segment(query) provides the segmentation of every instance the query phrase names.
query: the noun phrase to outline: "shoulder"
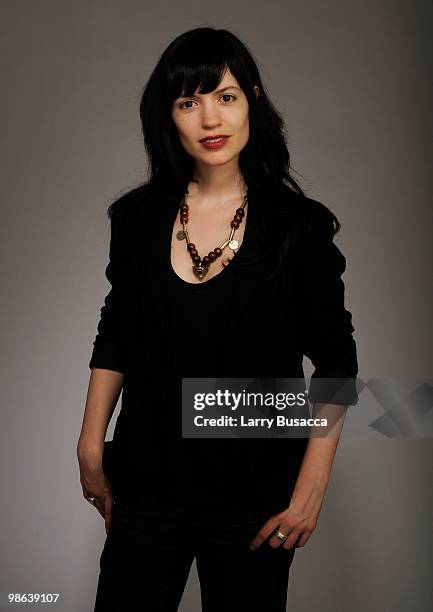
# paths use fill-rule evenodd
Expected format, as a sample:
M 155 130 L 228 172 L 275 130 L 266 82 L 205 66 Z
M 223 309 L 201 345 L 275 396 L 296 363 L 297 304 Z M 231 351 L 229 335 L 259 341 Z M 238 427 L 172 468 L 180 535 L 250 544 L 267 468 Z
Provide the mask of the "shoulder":
M 278 216 L 280 221 L 285 218 L 289 227 L 288 228 L 295 238 L 309 240 L 331 240 L 341 227 L 338 219 L 331 209 L 321 202 L 304 194 L 298 193 L 294 191 L 288 186 L 284 184 L 272 187 L 272 212 Z
M 107 212 L 109 217 L 113 223 L 121 223 L 133 221 L 139 209 L 143 207 L 153 193 L 153 187 L 148 183 L 143 183 L 117 197 L 109 206 Z

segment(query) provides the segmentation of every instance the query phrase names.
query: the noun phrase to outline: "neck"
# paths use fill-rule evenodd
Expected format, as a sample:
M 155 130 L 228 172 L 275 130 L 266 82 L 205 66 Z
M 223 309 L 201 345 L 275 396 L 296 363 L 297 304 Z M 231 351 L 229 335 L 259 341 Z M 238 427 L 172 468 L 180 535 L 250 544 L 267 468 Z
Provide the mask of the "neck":
M 239 196 L 243 196 L 246 192 L 246 187 L 241 173 L 239 167 L 228 164 L 221 166 L 214 166 L 197 164 L 193 176 L 193 180 L 190 181 L 188 188 L 190 195 L 199 195 L 203 202 L 207 202 L 211 203 Z

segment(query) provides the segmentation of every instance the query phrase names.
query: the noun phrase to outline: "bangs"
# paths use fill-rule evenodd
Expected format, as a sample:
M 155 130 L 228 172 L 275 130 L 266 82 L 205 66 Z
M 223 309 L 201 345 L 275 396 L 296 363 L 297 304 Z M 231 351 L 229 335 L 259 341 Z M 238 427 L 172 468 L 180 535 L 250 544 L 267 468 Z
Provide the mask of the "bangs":
M 271 101 L 262 82 L 256 60 L 246 44 L 228 30 L 209 27 L 200 27 L 185 32 L 174 39 L 162 53 L 144 88 L 140 102 L 140 116 L 145 150 L 147 154 L 149 181 L 157 190 L 178 196 L 185 193 L 185 189 L 194 174 L 194 157 L 184 148 L 173 115 L 174 107 L 173 102 L 180 97 L 189 98 L 195 95 L 208 95 L 219 89 L 227 71 L 233 76 L 233 85 L 239 86 L 248 104 L 249 139 L 239 154 L 239 167 L 247 185 L 268 186 L 272 184 L 287 184 L 297 193 L 304 193 L 290 173 L 290 157 L 287 145 L 283 118 Z
M 232 71 L 233 61 L 229 50 L 220 37 L 216 41 L 214 37 L 206 36 L 192 42 L 190 40 L 186 46 L 181 45 L 177 50 L 175 62 L 171 61 L 167 72 L 167 84 L 168 94 L 171 101 L 179 97 L 193 96 L 196 92 L 206 94 L 215 90 L 223 78 L 227 67 Z

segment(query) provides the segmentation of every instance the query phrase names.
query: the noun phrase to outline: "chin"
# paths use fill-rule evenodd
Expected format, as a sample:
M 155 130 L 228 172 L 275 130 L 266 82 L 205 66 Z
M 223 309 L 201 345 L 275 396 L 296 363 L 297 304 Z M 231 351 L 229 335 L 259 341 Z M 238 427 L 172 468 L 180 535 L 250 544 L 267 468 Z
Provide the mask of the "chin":
M 218 156 L 220 157 L 213 156 L 213 158 L 208 157 L 204 158 L 203 157 L 197 158 L 195 160 L 199 161 L 205 165 L 214 166 L 220 166 L 230 162 L 233 157 L 233 155 L 227 156 L 229 155 L 226 155 L 222 156 Z

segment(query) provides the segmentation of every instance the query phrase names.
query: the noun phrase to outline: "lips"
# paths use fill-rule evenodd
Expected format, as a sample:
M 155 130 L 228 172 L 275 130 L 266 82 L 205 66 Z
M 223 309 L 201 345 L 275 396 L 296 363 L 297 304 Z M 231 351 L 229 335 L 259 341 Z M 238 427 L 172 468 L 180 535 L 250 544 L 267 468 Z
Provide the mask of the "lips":
M 204 139 L 201 140 L 200 143 L 202 147 L 208 150 L 217 150 L 223 148 L 226 144 L 228 142 L 229 136 L 220 136 L 222 137 L 217 137 L 214 140 Z
M 199 142 L 206 142 L 211 141 L 217 139 L 223 138 L 227 138 L 230 136 L 222 134 L 217 134 L 219 135 L 213 135 L 206 137 L 202 138 Z

